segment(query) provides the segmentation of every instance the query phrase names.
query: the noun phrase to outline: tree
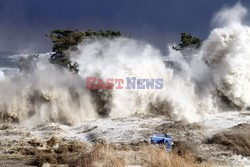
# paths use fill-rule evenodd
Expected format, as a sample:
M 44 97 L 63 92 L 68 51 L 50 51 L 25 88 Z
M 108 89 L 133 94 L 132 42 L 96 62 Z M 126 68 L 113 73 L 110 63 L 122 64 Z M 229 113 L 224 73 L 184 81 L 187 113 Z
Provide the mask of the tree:
M 121 32 L 118 31 L 118 32 L 110 30 L 105 31 L 101 30 L 97 32 L 94 31 L 90 29 L 84 32 L 83 32 L 76 30 L 71 30 L 63 29 L 61 30 L 55 30 L 51 31 L 50 35 L 45 35 L 47 36 L 52 40 L 53 46 L 52 50 L 53 52 L 51 55 L 51 60 L 50 58 L 51 63 L 60 65 L 60 66 L 68 68 L 71 71 L 76 73 L 79 71 L 77 63 L 70 60 L 70 53 L 65 51 L 73 51 L 77 50 L 77 45 L 82 42 L 86 39 L 88 38 L 97 40 L 103 38 L 114 38 L 122 36 Z
M 181 43 L 177 45 L 179 46 L 173 46 L 173 49 L 178 50 L 182 50 L 186 48 L 193 48 L 197 49 L 201 47 L 202 43 L 202 40 L 200 38 L 192 36 L 193 35 L 184 32 L 182 33 L 181 34 Z

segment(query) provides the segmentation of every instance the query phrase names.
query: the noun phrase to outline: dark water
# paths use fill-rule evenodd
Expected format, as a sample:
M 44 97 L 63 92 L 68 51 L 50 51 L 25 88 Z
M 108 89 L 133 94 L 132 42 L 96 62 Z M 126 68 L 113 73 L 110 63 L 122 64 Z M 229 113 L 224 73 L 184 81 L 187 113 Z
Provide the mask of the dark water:
M 17 65 L 18 59 L 19 61 L 18 55 L 0 55 L 0 72 L 3 72 L 5 76 L 13 76 L 19 72 L 19 70 Z
M 0 55 L 0 68 L 18 68 L 17 66 L 18 56 L 14 55 L 15 56 L 10 55 L 12 56 L 8 55 Z

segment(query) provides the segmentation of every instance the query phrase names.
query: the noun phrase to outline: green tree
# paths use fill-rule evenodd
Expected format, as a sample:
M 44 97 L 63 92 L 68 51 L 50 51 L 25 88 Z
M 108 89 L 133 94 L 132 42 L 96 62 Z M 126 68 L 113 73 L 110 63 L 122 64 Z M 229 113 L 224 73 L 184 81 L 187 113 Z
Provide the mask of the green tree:
M 101 30 L 97 32 L 90 29 L 84 32 L 76 30 L 71 30 L 64 29 L 60 30 L 55 30 L 51 31 L 50 35 L 45 35 L 47 36 L 52 40 L 53 46 L 52 50 L 53 52 L 51 55 L 51 60 L 50 58 L 51 63 L 60 65 L 60 66 L 68 68 L 70 71 L 78 73 L 77 72 L 79 71 L 77 63 L 70 60 L 70 53 L 65 51 L 73 51 L 77 50 L 77 45 L 82 42 L 86 39 L 88 38 L 92 39 L 96 39 L 96 40 L 104 38 L 113 38 L 122 36 L 121 32 L 118 31 L 118 32 L 110 30 L 105 31 Z
M 202 40 L 200 38 L 192 36 L 193 35 L 184 32 L 182 33 L 181 34 L 181 43 L 177 45 L 179 46 L 173 46 L 173 49 L 178 50 L 183 50 L 185 48 L 193 48 L 197 49 L 201 47 L 202 43 Z

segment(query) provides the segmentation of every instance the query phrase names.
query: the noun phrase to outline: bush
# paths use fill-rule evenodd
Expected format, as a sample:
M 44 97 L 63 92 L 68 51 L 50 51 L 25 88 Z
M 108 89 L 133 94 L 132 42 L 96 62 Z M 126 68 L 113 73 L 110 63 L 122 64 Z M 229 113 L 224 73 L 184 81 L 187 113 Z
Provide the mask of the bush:
M 124 167 L 125 165 L 124 159 L 120 157 L 118 157 L 116 152 L 115 151 L 111 146 L 107 145 L 97 144 L 94 148 L 92 152 L 83 154 L 78 160 L 76 164 L 76 166 L 83 167 Z
M 192 154 L 188 152 L 183 153 L 185 154 L 180 155 L 174 152 L 172 153 L 166 153 L 165 149 L 153 146 L 146 146 L 143 148 L 144 156 L 145 166 L 152 167 L 206 167 L 210 166 L 210 165 L 203 163 L 198 164 Z

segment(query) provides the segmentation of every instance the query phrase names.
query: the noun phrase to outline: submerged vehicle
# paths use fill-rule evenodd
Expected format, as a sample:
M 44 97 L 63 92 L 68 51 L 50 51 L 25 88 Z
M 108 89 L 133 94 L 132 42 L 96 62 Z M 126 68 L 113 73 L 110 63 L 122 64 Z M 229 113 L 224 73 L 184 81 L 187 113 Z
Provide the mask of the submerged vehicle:
M 171 136 L 167 135 L 169 134 L 164 134 L 157 133 L 153 134 L 150 138 L 151 145 L 152 144 L 157 144 L 162 145 L 160 144 L 165 144 L 166 151 L 168 152 L 172 151 L 172 147 L 173 143 Z

